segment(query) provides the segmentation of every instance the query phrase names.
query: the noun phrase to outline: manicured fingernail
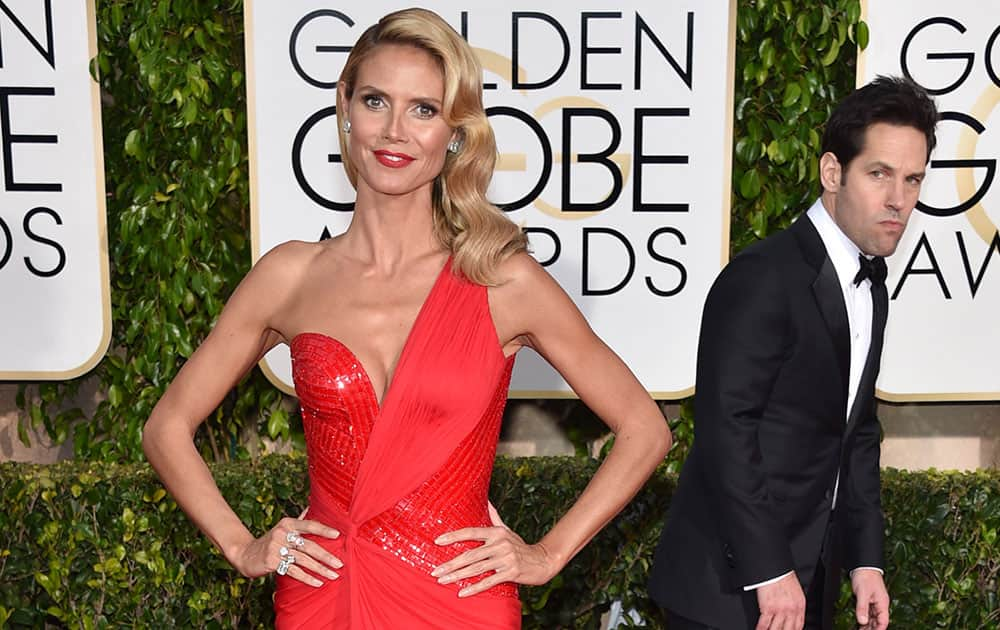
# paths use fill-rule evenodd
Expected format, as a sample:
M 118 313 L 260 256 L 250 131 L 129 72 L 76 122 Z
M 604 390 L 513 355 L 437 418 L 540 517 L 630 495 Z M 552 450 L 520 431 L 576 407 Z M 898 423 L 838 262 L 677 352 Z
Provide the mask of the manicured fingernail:
M 331 570 L 328 570 L 325 572 L 328 578 L 333 579 L 337 579 L 339 576 L 339 574 Z
M 330 537 L 335 539 L 340 537 L 340 532 L 337 530 L 331 530 L 331 531 Z
M 437 577 L 439 576 L 441 572 L 441 567 L 437 567 L 429 574 L 433 577 Z
M 317 579 L 312 579 L 311 584 L 312 586 L 317 588 L 322 586 L 323 582 Z
M 446 535 L 442 535 L 435 539 L 435 544 L 440 545 L 447 544 L 447 537 Z
M 465 597 L 469 595 L 469 588 L 465 588 L 465 589 L 460 590 L 458 594 L 458 597 Z
M 339 569 L 344 567 L 343 563 L 338 559 L 334 558 L 330 563 L 333 567 Z

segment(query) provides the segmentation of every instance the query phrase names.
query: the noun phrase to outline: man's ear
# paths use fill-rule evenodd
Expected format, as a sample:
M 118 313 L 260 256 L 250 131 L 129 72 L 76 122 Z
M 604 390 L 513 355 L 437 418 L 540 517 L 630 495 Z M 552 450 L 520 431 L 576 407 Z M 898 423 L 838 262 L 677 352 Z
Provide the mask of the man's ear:
M 819 166 L 819 172 L 820 182 L 825 192 L 836 193 L 840 186 L 843 176 L 842 167 L 836 156 L 831 152 L 826 152 L 820 157 Z

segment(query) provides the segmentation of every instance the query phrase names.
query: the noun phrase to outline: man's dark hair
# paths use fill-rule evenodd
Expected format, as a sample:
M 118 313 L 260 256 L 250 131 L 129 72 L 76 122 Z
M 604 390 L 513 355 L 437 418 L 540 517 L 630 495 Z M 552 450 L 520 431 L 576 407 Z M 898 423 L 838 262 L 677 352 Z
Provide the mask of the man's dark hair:
M 886 123 L 894 125 L 913 127 L 925 135 L 927 147 L 926 162 L 936 144 L 935 127 L 939 117 L 935 103 L 926 90 L 911 80 L 900 77 L 879 76 L 868 84 L 855 90 L 840 102 L 834 110 L 826 125 L 822 140 L 822 153 L 830 152 L 835 155 L 845 173 L 850 162 L 863 150 L 866 130 L 875 123 Z

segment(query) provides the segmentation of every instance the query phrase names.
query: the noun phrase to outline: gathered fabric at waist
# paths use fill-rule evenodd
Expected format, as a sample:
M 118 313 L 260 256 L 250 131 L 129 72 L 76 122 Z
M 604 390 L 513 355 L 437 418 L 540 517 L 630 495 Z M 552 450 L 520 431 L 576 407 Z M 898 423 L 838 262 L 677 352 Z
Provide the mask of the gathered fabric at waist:
M 441 546 L 433 541 L 442 534 L 468 527 L 491 527 L 485 500 L 475 508 L 459 498 L 430 503 L 419 496 L 406 497 L 393 507 L 363 523 L 357 523 L 319 488 L 315 487 L 310 496 L 310 506 L 306 518 L 314 519 L 338 530 L 342 535 L 334 540 L 311 537 L 336 555 L 334 550 L 355 542 L 368 544 L 375 550 L 393 557 L 430 581 L 437 582 L 430 574 L 438 565 L 448 561 L 468 550 L 480 546 L 479 541 L 470 541 Z M 517 598 L 517 587 L 511 583 L 503 583 L 492 588 L 482 595 Z M 479 576 L 447 585 L 438 585 L 456 592 L 477 582 L 485 576 Z
M 319 627 L 352 630 L 397 627 L 420 628 L 460 627 L 487 630 L 507 630 L 520 628 L 520 604 L 515 583 L 503 583 L 473 597 L 459 598 L 458 591 L 482 578 L 441 585 L 429 573 L 434 567 L 479 543 L 442 546 L 433 545 L 434 534 L 429 540 L 422 535 L 414 539 L 407 538 L 408 533 L 389 529 L 400 506 L 359 525 L 351 522 L 349 515 L 315 491 L 311 494 L 309 510 L 303 518 L 317 521 L 339 530 L 340 536 L 334 539 L 304 534 L 345 563 L 335 581 L 322 578 L 324 585 L 318 589 L 286 576 L 278 576 L 275 598 L 276 626 L 279 630 Z M 431 532 L 431 529 L 415 527 L 414 532 Z M 408 542 L 410 546 L 405 552 L 401 546 Z M 428 553 L 428 544 L 436 548 Z

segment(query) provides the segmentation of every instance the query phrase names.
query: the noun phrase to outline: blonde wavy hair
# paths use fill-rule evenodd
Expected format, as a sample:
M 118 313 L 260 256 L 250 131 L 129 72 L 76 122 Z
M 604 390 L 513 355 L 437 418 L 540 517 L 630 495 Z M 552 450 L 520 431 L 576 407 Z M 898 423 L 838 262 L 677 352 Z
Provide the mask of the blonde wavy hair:
M 475 53 L 453 28 L 435 13 L 424 9 L 412 8 L 387 14 L 362 34 L 350 53 L 340 78 L 340 86 L 345 103 L 352 98 L 359 68 L 378 46 L 385 44 L 407 45 L 427 52 L 439 63 L 444 79 L 443 119 L 452 128 L 458 130 L 461 147 L 457 153 L 448 152 L 441 172 L 434 181 L 432 197 L 434 233 L 439 242 L 452 253 L 455 268 L 471 281 L 485 285 L 496 285 L 495 268 L 508 256 L 528 248 L 524 233 L 485 197 L 494 170 L 497 153 L 494 135 L 483 106 L 481 85 L 482 71 Z M 357 187 L 357 170 L 348 157 L 347 138 L 343 130 L 343 107 L 337 107 L 339 141 L 345 169 L 352 185 Z

